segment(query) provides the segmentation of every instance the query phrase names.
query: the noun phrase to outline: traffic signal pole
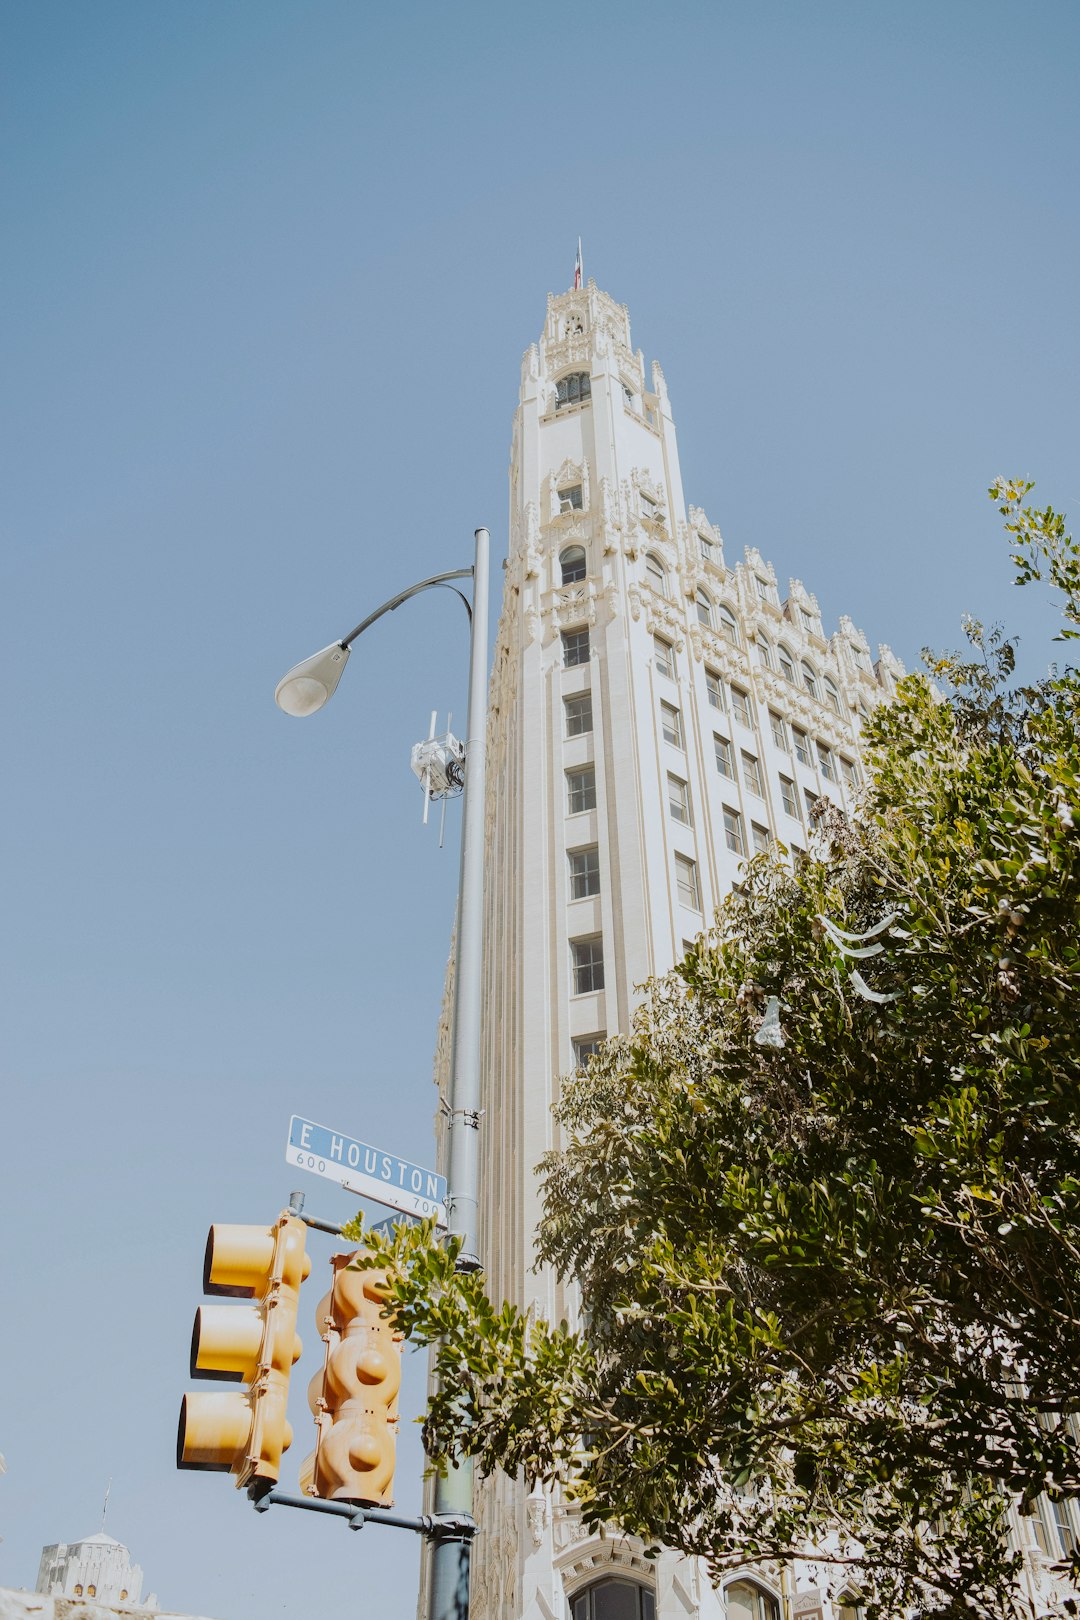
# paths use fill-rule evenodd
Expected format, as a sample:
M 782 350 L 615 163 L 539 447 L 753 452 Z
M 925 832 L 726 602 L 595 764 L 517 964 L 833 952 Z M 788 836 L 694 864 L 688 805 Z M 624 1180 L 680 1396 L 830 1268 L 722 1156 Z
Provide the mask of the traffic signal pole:
M 290 669 L 278 684 L 274 698 L 283 711 L 299 718 L 318 711 L 335 692 L 353 643 L 368 627 L 418 593 L 437 585 L 455 590 L 469 611 L 469 603 L 452 582 L 473 575 L 469 684 L 454 984 L 453 1030 L 449 1079 L 446 1173 L 449 1236 L 461 1239 L 458 1270 L 481 1270 L 478 1241 L 480 1082 L 483 916 L 485 861 L 485 798 L 488 677 L 489 533 L 484 527 L 476 529 L 474 568 L 450 571 L 424 580 L 383 604 L 344 637 Z M 428 1560 L 427 1620 L 468 1620 L 472 1492 L 471 1464 L 463 1457 L 435 1487 L 435 1513 L 428 1518 L 436 1526 Z M 263 1499 L 293 1505 L 282 1493 L 273 1492 Z
M 488 691 L 487 647 L 490 538 L 487 529 L 476 529 L 463 813 L 454 982 L 453 1027 L 448 1101 L 449 1111 L 447 1168 L 449 1236 L 461 1238 L 459 1270 L 481 1270 L 478 1239 L 480 1083 L 483 915 L 485 860 L 486 743 Z M 428 1554 L 428 1620 L 469 1620 L 471 1537 L 456 1540 L 442 1537 L 432 1540 Z M 463 1458 L 434 1484 L 435 1518 L 453 1520 L 472 1517 L 473 1488 L 471 1460 Z

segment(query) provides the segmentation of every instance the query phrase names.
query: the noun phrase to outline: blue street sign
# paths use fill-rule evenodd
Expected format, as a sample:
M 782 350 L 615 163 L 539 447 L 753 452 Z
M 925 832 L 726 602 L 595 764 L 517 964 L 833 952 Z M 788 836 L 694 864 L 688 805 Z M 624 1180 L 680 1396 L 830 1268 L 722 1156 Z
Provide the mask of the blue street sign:
M 439 1226 L 445 1228 L 447 1221 L 446 1205 L 447 1185 L 445 1177 L 379 1149 L 298 1116 L 292 1116 L 286 1152 L 287 1163 L 335 1181 L 350 1191 L 408 1215 L 420 1218 L 434 1216 Z

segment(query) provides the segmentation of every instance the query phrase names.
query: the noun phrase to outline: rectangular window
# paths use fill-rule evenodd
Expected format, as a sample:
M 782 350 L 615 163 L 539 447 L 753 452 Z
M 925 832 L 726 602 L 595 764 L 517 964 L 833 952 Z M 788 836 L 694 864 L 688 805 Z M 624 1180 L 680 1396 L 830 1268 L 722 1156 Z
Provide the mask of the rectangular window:
M 603 1031 L 595 1034 L 574 1039 L 572 1043 L 576 1068 L 582 1069 L 586 1067 L 589 1059 L 599 1051 L 607 1036 Z
M 713 670 L 705 669 L 705 681 L 709 704 L 721 711 L 725 711 L 724 689 L 721 677 Z
M 749 792 L 759 798 L 764 798 L 764 789 L 761 770 L 758 759 L 743 750 L 741 754 L 744 780 Z
M 678 708 L 665 702 L 660 703 L 662 732 L 664 740 L 673 746 L 682 749 L 683 745 L 683 737 L 680 712 Z
M 824 779 L 835 784 L 837 779 L 834 761 L 831 751 L 824 744 L 818 743 L 817 748 L 819 762 L 821 773 Z
M 796 758 L 801 764 L 809 766 L 811 764 L 807 735 L 793 725 L 792 730 L 792 736 Z
M 733 751 L 731 744 L 725 739 L 714 733 L 714 746 L 717 768 L 722 775 L 734 781 Z
M 697 911 L 701 911 L 701 902 L 697 868 L 696 863 L 688 857 L 676 854 L 675 861 L 677 890 L 681 903 L 688 908 Z
M 786 754 L 789 750 L 786 723 L 783 717 L 770 709 L 769 714 L 770 726 L 773 739 L 778 749 Z
M 568 803 L 568 814 L 575 814 L 595 809 L 596 805 L 596 784 L 594 767 L 590 766 L 566 772 Z
M 660 636 L 654 636 L 654 651 L 656 667 L 659 673 L 669 678 L 674 678 L 675 673 L 674 660 L 674 650 L 671 644 Z
M 759 599 L 764 602 L 770 601 L 770 586 L 768 582 L 759 576 L 755 576 L 757 592 Z
M 733 684 L 730 688 L 732 707 L 735 717 L 742 725 L 752 729 L 753 721 L 749 697 L 747 693 Z
M 815 633 L 815 621 L 813 615 L 806 609 L 800 606 L 799 610 L 800 618 L 803 628 L 806 632 L 811 634 Z
M 600 873 L 598 848 L 594 846 L 568 852 L 568 860 L 570 884 L 570 898 L 576 900 L 594 896 L 600 894 Z
M 564 698 L 565 724 L 565 736 L 570 737 L 591 733 L 593 725 L 591 691 Z
M 570 941 L 573 976 L 574 994 L 584 994 L 604 989 L 604 968 L 602 935 Z
M 801 820 L 795 785 L 791 780 L 781 775 L 779 779 L 782 805 L 787 815 L 797 820 Z
M 771 834 L 768 828 L 755 823 L 751 823 L 751 830 L 753 846 L 755 853 L 762 853 L 769 849 L 771 842 Z
M 566 512 L 574 510 L 582 510 L 583 504 L 583 489 L 581 484 L 560 488 L 558 492 L 561 512 Z
M 1042 1552 L 1050 1556 L 1051 1533 L 1046 1505 L 1041 1497 L 1035 1503 L 1035 1511 L 1030 1521 L 1035 1537 L 1036 1542 Z
M 589 629 L 562 632 L 563 666 L 569 668 L 587 664 L 589 660 Z
M 1077 1544 L 1077 1539 L 1070 1516 L 1069 1505 L 1066 1501 L 1056 1501 L 1051 1503 L 1054 1519 L 1063 1551 L 1066 1557 L 1071 1556 Z
M 845 782 L 849 790 L 855 790 L 859 784 L 859 778 L 857 768 L 853 762 L 841 756 L 841 765 Z
M 808 789 L 804 789 L 804 797 L 808 823 L 812 822 L 814 809 L 818 802 L 819 796 Z
M 723 809 L 723 817 L 727 847 L 734 852 L 740 855 L 745 855 L 745 843 L 743 835 L 741 815 L 735 810 L 724 804 Z
M 714 547 L 712 541 L 706 536 L 699 532 L 698 537 L 700 553 L 701 557 L 705 560 L 712 561 L 714 554 Z
M 669 773 L 667 779 L 669 811 L 673 819 L 687 826 L 692 825 L 688 784 Z

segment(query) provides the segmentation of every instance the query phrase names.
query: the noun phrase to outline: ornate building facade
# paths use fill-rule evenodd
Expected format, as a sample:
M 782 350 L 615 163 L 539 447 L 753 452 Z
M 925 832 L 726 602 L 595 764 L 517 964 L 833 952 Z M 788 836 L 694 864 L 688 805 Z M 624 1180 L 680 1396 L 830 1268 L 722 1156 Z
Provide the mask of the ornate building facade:
M 122 1604 L 154 1611 L 159 1607 L 153 1593 L 141 1600 L 143 1570 L 131 1562 L 127 1547 L 100 1531 L 73 1544 L 54 1544 L 43 1548 L 36 1587 L 37 1592 L 72 1598 L 96 1599 L 105 1604 Z
M 524 355 L 510 460 L 509 547 L 491 685 L 488 768 L 480 1243 L 491 1293 L 551 1320 L 575 1317 L 575 1298 L 550 1272 L 534 1272 L 534 1236 L 541 1212 L 535 1165 L 557 1142 L 551 1110 L 560 1082 L 606 1035 L 627 1029 L 644 981 L 671 968 L 737 879 L 744 859 L 776 840 L 793 850 L 805 847 L 813 804 L 821 795 L 847 806 L 860 778 L 859 723 L 904 672 L 887 646 L 872 649 L 849 618 L 827 633 L 816 598 L 796 579 L 782 587 L 771 565 L 752 547 L 730 557 L 716 523 L 685 499 L 674 423 L 663 371 L 632 348 L 628 311 L 592 283 L 549 299 L 543 335 Z M 825 1569 L 747 1568 L 714 1589 L 700 1566 L 671 1552 L 651 1561 L 631 1538 L 586 1535 L 572 1507 L 501 1476 L 478 1485 L 472 1620 L 858 1620 L 858 1595 L 829 1587 Z M 447 1008 L 435 1077 L 445 1085 Z

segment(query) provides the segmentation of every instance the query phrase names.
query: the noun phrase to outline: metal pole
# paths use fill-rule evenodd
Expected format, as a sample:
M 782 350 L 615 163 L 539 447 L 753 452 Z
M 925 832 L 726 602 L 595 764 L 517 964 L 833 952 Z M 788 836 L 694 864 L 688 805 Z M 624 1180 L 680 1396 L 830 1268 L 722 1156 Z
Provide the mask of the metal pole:
M 448 1179 L 448 1234 L 462 1237 L 459 1269 L 480 1270 L 478 1238 L 480 1057 L 485 839 L 484 835 L 488 674 L 487 663 L 489 565 L 489 533 L 483 528 L 475 530 L 475 558 L 461 854 L 455 960 L 453 1030 L 449 1086 Z M 430 1547 L 428 1567 L 428 1620 L 469 1620 L 470 1542 L 437 1540 Z M 472 1462 L 460 1458 L 459 1465 L 435 1483 L 434 1508 L 436 1516 L 472 1515 Z

